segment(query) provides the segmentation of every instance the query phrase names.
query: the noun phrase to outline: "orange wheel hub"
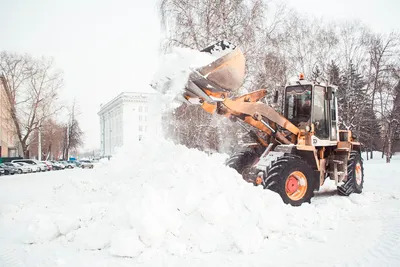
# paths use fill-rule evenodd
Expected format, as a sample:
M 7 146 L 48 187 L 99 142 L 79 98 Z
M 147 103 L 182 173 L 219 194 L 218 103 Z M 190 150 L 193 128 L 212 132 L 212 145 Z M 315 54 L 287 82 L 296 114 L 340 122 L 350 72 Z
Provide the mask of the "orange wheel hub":
M 299 185 L 298 181 L 295 177 L 291 176 L 287 179 L 286 184 L 286 191 L 291 194 L 292 194 L 298 190 Z
M 358 162 L 355 168 L 356 170 L 356 181 L 359 186 L 362 182 L 362 170 L 360 162 L 359 164 Z
M 302 199 L 306 193 L 308 187 L 307 183 L 307 179 L 303 173 L 299 171 L 294 171 L 296 172 L 293 172 L 287 177 L 285 185 L 285 189 L 287 196 L 294 201 Z

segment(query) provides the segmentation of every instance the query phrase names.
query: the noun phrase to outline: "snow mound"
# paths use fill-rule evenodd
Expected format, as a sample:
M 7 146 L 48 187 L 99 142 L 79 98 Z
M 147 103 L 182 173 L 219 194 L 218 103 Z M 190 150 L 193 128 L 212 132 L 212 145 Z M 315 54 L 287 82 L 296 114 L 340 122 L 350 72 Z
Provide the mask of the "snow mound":
M 134 148 L 126 148 L 110 160 L 99 162 L 93 170 L 72 170 L 53 183 L 45 194 L 39 195 L 35 201 L 28 200 L 19 204 L 2 206 L 0 225 L 3 233 L 14 233 L 4 238 L 13 243 L 43 245 L 56 243 L 65 248 L 73 248 L 79 251 L 101 251 L 110 257 L 121 260 L 127 258 L 139 263 L 151 263 L 163 257 L 199 257 L 224 253 L 244 255 L 260 255 L 279 239 L 295 244 L 308 240 L 317 243 L 325 243 L 331 241 L 328 236 L 335 236 L 335 231 L 345 231 L 349 216 L 360 222 L 372 215 L 367 206 L 372 196 L 355 195 L 348 198 L 330 194 L 327 189 L 334 185 L 329 180 L 320 193 L 325 195 L 313 197 L 312 204 L 305 203 L 300 207 L 293 207 L 284 204 L 278 194 L 246 183 L 236 171 L 223 165 L 228 155 L 218 154 L 211 155 L 163 140 L 136 143 Z
M 283 204 L 278 194 L 244 182 L 237 172 L 225 166 L 226 155 L 216 154 L 210 155 L 165 141 L 138 143 L 135 150 L 129 149 L 123 150 L 110 161 L 99 163 L 94 170 L 78 181 L 72 181 L 59 188 L 57 193 L 59 200 L 68 195 L 76 197 L 76 201 L 70 198 L 62 209 L 69 212 L 73 206 L 76 210 L 65 223 L 60 222 L 61 215 L 55 217 L 58 228 L 52 225 L 47 217 L 43 225 L 51 226 L 55 229 L 42 237 L 50 241 L 58 235 L 66 236 L 66 241 L 84 249 L 95 250 L 107 249 L 112 256 L 150 260 L 158 249 L 170 255 L 183 255 L 190 252 L 207 253 L 234 251 L 245 254 L 257 253 L 267 239 L 284 235 L 290 235 L 319 240 L 324 239 L 311 231 L 319 227 L 336 227 L 328 220 L 323 220 L 326 225 L 317 224 L 327 215 L 338 216 L 330 212 L 326 213 L 306 203 L 299 209 Z M 341 207 L 352 203 L 348 200 L 343 202 L 338 198 L 333 205 Z M 297 217 L 296 221 L 290 221 L 292 216 Z M 81 203 L 78 207 L 75 202 Z
M 194 70 L 212 63 L 220 55 L 218 54 L 213 55 L 188 48 L 173 47 L 171 52 L 162 56 L 159 61 L 159 65 L 153 77 L 151 84 L 154 89 L 161 93 L 162 97 L 162 102 L 165 106 L 162 108 L 167 110 L 175 108 L 181 104 L 182 93 L 184 92 L 189 76 Z

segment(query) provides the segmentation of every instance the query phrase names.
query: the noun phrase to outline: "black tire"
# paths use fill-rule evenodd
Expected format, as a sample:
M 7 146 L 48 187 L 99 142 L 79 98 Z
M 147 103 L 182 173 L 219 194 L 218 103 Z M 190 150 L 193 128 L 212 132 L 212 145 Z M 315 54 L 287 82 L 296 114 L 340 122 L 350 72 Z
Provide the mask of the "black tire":
M 20 168 L 18 171 L 18 174 L 22 174 L 23 172 Z
M 364 181 L 364 174 L 363 161 L 361 155 L 358 151 L 352 151 L 348 160 L 347 169 L 347 176 L 346 180 L 344 184 L 337 187 L 338 193 L 340 195 L 344 196 L 348 196 L 353 193 L 357 193 L 358 194 L 362 193 Z M 360 173 L 356 170 L 357 166 L 359 166 L 361 173 L 359 177 L 359 179 L 357 179 L 357 174 Z
M 254 152 L 250 150 L 244 150 L 246 151 L 241 151 L 234 154 L 227 160 L 225 164 L 229 167 L 233 168 L 234 169 L 240 174 L 241 174 L 244 180 L 251 183 L 255 183 L 254 182 L 249 175 L 249 172 L 252 165 L 258 160 L 259 156 Z
M 274 191 L 280 195 L 284 203 L 289 204 L 293 206 L 299 206 L 305 202 L 311 203 L 311 199 L 314 195 L 314 191 L 317 177 L 315 173 L 316 173 L 310 165 L 299 157 L 295 155 L 286 155 L 281 157 L 277 161 L 273 162 L 268 170 L 267 176 L 264 188 Z M 306 187 L 305 185 L 301 193 L 298 193 L 300 198 L 295 198 L 295 196 L 291 196 L 287 191 L 286 186 L 295 188 L 293 184 L 290 186 L 292 179 L 296 179 L 297 183 L 297 186 L 299 186 L 297 178 L 293 177 L 294 172 L 300 172 L 302 175 L 302 183 L 306 182 Z

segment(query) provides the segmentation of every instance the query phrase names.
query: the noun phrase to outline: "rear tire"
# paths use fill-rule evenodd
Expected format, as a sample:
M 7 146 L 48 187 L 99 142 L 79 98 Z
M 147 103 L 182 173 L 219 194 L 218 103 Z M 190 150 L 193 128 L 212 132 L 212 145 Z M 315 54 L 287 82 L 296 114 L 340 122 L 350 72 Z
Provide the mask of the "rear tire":
M 250 150 L 244 150 L 246 151 L 241 151 L 234 154 L 226 161 L 226 165 L 234 169 L 240 174 L 241 174 L 244 180 L 250 183 L 256 182 L 252 180 L 249 174 L 251 168 L 255 163 L 258 160 L 259 156 L 254 152 Z
M 353 193 L 357 193 L 358 194 L 362 193 L 364 181 L 364 174 L 363 161 L 361 155 L 358 151 L 352 151 L 348 160 L 347 169 L 347 179 L 343 185 L 337 187 L 338 194 L 344 196 L 348 196 Z
M 314 189 L 316 180 L 316 176 L 313 168 L 299 157 L 295 155 L 285 155 L 272 163 L 268 171 L 265 183 L 265 188 L 274 191 L 280 195 L 284 203 L 294 206 L 299 206 L 305 202 L 311 203 L 311 199 L 314 195 Z

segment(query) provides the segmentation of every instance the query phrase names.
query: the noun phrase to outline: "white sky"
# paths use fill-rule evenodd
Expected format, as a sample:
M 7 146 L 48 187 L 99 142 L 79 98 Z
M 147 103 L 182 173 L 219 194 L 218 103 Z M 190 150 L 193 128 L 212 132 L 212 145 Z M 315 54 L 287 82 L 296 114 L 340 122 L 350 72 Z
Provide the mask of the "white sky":
M 329 20 L 334 19 L 339 21 L 354 20 L 360 20 L 365 23 L 374 31 L 387 33 L 393 30 L 400 31 L 400 18 L 399 14 L 400 8 L 400 0 L 332 0 L 328 1 L 324 0 L 282 0 L 290 6 L 296 9 L 301 13 L 308 14 L 319 17 L 324 17 Z
M 98 0 L 0 0 L 0 49 L 31 54 L 37 56 L 54 57 L 58 67 L 65 71 L 65 86 L 62 93 L 62 100 L 71 102 L 75 97 L 81 112 L 79 120 L 85 133 L 85 148 L 90 149 L 99 147 L 100 140 L 98 111 L 101 103 L 107 102 L 123 91 L 144 90 L 149 83 L 157 61 L 160 36 L 159 22 L 156 15 L 155 0 L 116 0 L 112 1 Z M 373 30 L 387 32 L 393 29 L 399 30 L 400 20 L 395 11 L 400 11 L 400 0 L 373 0 L 368 1 L 352 0 L 319 1 L 315 0 L 283 0 L 300 12 L 318 16 L 324 16 L 328 19 L 359 19 L 368 24 Z

